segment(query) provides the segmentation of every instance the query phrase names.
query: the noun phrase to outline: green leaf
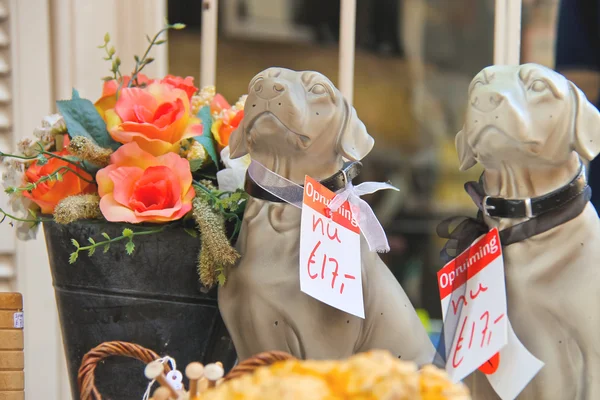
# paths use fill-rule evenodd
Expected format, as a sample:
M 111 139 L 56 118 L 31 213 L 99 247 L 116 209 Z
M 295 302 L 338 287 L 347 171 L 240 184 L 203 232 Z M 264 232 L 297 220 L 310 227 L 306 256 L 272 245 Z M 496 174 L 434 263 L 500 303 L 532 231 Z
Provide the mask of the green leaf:
M 62 173 L 58 173 L 57 175 L 56 173 L 56 179 L 57 181 L 62 182 L 63 180 L 63 175 Z
M 91 247 L 88 251 L 88 256 L 91 257 L 95 252 L 96 247 L 95 249 L 95 247 Z
M 138 62 L 139 64 L 140 60 L 139 56 L 135 55 L 134 56 L 134 60 L 135 60 L 137 64 Z
M 107 44 L 110 40 L 110 34 L 107 32 L 104 36 L 104 43 Z
M 74 264 L 76 261 L 78 257 L 78 252 L 74 252 L 70 254 L 69 261 L 70 264 Z
M 190 168 L 191 172 L 194 172 L 202 168 L 203 165 L 205 160 L 199 159 L 192 159 L 194 160 L 189 160 Z
M 129 241 L 126 245 L 126 251 L 128 255 L 132 255 L 135 249 L 135 244 L 131 241 Z
M 96 243 L 93 238 L 89 237 L 88 240 L 89 243 L 94 244 Z
M 108 240 L 111 240 L 110 236 L 106 233 L 104 232 L 103 231 L 102 236 Z
M 78 242 L 76 241 L 78 240 L 72 239 L 71 240 L 72 243 L 78 250 L 80 246 Z
M 123 236 L 128 237 L 132 237 L 133 235 L 133 231 L 131 229 L 127 228 L 125 228 L 122 233 Z
M 168 41 L 165 39 L 161 39 L 163 40 L 159 40 L 155 42 L 155 45 L 160 45 L 165 43 Z
M 146 34 L 146 38 L 149 44 L 150 43 L 152 42 L 152 39 L 149 37 L 150 36 Z
M 220 270 L 217 276 L 217 281 L 219 286 L 223 286 L 226 282 L 226 277 L 223 271 L 221 270 Z
M 185 28 L 186 26 L 185 24 L 181 23 L 176 23 L 172 25 L 172 28 L 176 30 L 180 30 Z
M 103 253 L 107 253 L 108 252 L 110 248 L 110 244 L 106 244 L 103 249 Z
M 33 219 L 37 219 L 37 215 L 36 211 L 32 209 L 28 209 L 28 213 L 32 216 Z
M 115 150 L 121 145 L 112 139 L 107 130 L 106 125 L 91 101 L 80 97 L 77 91 L 73 89 L 72 99 L 57 101 L 57 106 L 60 113 L 64 118 L 70 137 L 82 136 L 90 139 L 101 147 L 108 148 Z
M 42 166 L 48 163 L 48 158 L 42 154 L 40 154 L 36 157 L 36 161 L 37 165 Z
M 198 111 L 197 117 L 200 118 L 203 125 L 203 135 L 194 137 L 194 139 L 202 145 L 205 149 L 211 158 L 213 162 L 219 171 L 218 157 L 217 153 L 214 139 L 211 132 L 212 121 L 212 117 L 210 111 L 210 106 L 204 106 Z
M 191 228 L 186 228 L 184 229 L 186 233 L 195 238 L 199 237 L 197 231 Z

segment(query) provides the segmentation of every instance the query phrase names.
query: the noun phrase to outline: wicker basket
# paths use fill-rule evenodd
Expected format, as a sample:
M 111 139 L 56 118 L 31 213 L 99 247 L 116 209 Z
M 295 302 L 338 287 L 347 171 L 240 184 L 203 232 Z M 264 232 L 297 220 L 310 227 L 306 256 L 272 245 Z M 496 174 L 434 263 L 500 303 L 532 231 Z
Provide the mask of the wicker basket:
M 103 343 L 88 352 L 83 358 L 78 374 L 78 380 L 81 400 L 101 400 L 102 398 L 95 385 L 95 379 L 94 374 L 98 363 L 109 357 L 114 356 L 130 357 L 141 361 L 146 364 L 158 359 L 159 355 L 152 351 L 136 344 L 124 342 L 115 341 Z M 230 380 L 252 372 L 259 367 L 270 365 L 278 361 L 293 359 L 294 357 L 289 354 L 284 352 L 273 351 L 261 353 L 240 363 L 236 366 L 225 376 L 224 380 Z M 169 368 L 166 363 L 165 368 L 168 372 Z M 141 369 L 140 373 L 144 373 Z

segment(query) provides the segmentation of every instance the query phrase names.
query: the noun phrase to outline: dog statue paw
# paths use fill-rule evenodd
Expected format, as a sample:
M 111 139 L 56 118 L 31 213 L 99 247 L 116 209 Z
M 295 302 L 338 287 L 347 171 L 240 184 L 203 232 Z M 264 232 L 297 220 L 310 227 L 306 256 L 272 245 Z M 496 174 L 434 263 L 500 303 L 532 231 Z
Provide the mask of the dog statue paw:
M 471 82 L 464 128 L 456 135 L 456 145 L 462 171 L 478 163 L 485 169 L 479 183 L 472 183 L 470 194 L 480 210 L 480 218 L 489 228 L 498 227 L 502 239 L 509 320 L 518 338 L 530 353 L 546 364 L 517 398 L 529 400 L 600 399 L 600 312 L 595 308 L 600 302 L 598 287 L 600 280 L 600 222 L 595 209 L 589 202 L 591 191 L 587 185 L 584 165 L 596 157 L 600 151 L 600 114 L 575 85 L 556 72 L 535 63 L 516 66 L 491 66 L 481 71 Z M 484 375 L 477 371 L 467 379 L 474 399 L 498 399 Z
M 434 349 L 410 301 L 393 275 L 376 253 L 370 251 L 365 239 L 361 239 L 361 258 L 365 319 L 353 316 L 314 299 L 300 290 L 299 261 L 301 210 L 255 189 L 249 190 L 247 177 L 247 191 L 252 195 L 247 205 L 237 247 L 242 257 L 238 265 L 228 271 L 227 283 L 219 289 L 218 297 L 221 313 L 234 342 L 240 361 L 260 352 L 276 350 L 285 351 L 301 359 L 341 359 L 366 350 L 381 349 L 390 351 L 397 357 L 423 364 L 433 361 Z M 324 75 L 311 71 L 296 71 L 280 68 L 270 68 L 255 76 L 250 83 L 244 117 L 239 126 L 231 135 L 229 143 L 232 159 L 249 154 L 253 160 L 286 179 L 301 185 L 307 175 L 318 180 L 342 176 L 352 178 L 349 172 L 342 171 L 344 160 L 359 161 L 371 151 L 374 141 L 350 104 Z

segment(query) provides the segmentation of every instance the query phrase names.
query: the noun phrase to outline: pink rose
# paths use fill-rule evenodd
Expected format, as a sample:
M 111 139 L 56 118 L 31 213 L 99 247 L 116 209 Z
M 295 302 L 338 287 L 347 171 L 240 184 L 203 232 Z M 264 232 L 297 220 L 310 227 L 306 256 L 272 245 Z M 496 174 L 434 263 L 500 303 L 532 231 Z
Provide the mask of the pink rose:
M 144 88 L 123 88 L 114 108 L 105 111 L 104 116 L 108 130 L 113 139 L 124 144 L 134 142 L 138 144 L 140 148 L 156 156 L 171 152 L 178 151 L 179 143 L 184 139 L 202 134 L 202 126 L 198 118 L 191 115 L 189 98 L 185 91 L 175 87 L 168 83 L 154 82 Z
M 184 78 L 180 77 L 171 75 L 167 75 L 166 77 L 162 79 L 161 83 L 170 84 L 173 88 L 177 88 L 185 91 L 189 100 L 198 90 L 198 88 L 194 86 L 194 78 L 190 76 Z
M 191 210 L 195 192 L 193 188 L 189 162 L 173 152 L 156 157 L 140 148 L 137 143 L 132 142 L 122 146 L 111 155 L 111 164 L 97 172 L 96 178 L 98 185 L 98 192 L 101 197 L 100 206 L 103 215 L 108 221 L 136 223 L 145 222 L 163 222 L 177 220 L 181 218 Z

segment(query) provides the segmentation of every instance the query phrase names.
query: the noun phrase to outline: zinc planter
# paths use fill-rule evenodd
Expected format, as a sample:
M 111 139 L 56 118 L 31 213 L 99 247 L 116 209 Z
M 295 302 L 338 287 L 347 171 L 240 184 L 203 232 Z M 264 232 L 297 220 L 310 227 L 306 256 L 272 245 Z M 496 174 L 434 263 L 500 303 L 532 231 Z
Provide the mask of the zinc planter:
M 114 238 L 121 235 L 124 226 L 119 224 L 88 222 L 77 222 L 67 225 L 45 222 L 44 229 L 73 397 L 78 400 L 77 374 L 83 355 L 99 344 L 108 341 L 124 341 L 138 344 L 154 351 L 161 356 L 169 355 L 175 359 L 180 370 L 193 361 L 209 362 L 222 361 L 227 371 L 234 364 L 236 357 L 234 348 L 218 310 L 215 290 L 206 293 L 201 290 L 196 269 L 200 240 L 191 236 L 181 228 L 168 228 L 161 233 L 135 237 L 135 252 L 130 256 L 125 251 L 126 241 L 114 243 L 105 254 L 100 247 L 91 257 L 82 251 L 74 264 L 69 264 L 69 256 L 74 250 L 72 238 L 84 246 L 90 237 L 100 242 L 103 232 Z M 122 400 L 141 399 L 148 383 L 143 373 L 144 365 L 133 359 L 112 357 L 96 369 L 96 385 L 104 399 Z

